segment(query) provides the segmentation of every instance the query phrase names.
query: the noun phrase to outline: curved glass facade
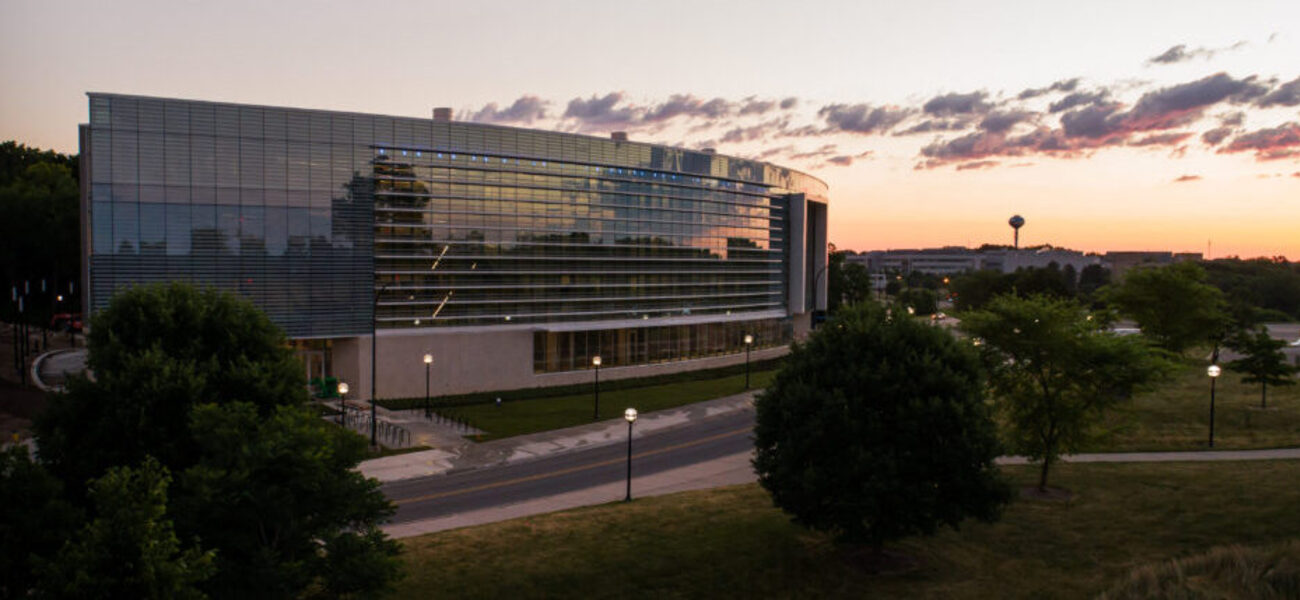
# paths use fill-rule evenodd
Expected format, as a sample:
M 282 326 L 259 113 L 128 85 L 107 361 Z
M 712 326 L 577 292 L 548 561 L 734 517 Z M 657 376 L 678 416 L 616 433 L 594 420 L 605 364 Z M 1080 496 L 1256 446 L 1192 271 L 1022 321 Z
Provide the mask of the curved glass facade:
M 736 341 L 717 342 L 719 328 L 661 331 L 715 321 L 753 322 L 765 345 L 789 340 L 791 266 L 803 272 L 802 231 L 792 234 L 807 201 L 826 203 L 826 186 L 817 179 L 779 166 L 704 152 L 588 136 L 471 123 L 91 93 L 89 122 L 82 131 L 90 306 L 103 307 L 114 289 L 137 282 L 179 279 L 233 290 L 253 300 L 294 338 L 369 335 L 373 321 L 380 330 L 539 326 L 589 323 L 589 331 L 615 327 L 633 331 L 628 360 L 651 362 L 734 350 Z M 579 367 L 572 349 L 564 357 L 536 354 L 538 370 Z M 576 348 L 575 333 L 539 340 L 540 346 Z

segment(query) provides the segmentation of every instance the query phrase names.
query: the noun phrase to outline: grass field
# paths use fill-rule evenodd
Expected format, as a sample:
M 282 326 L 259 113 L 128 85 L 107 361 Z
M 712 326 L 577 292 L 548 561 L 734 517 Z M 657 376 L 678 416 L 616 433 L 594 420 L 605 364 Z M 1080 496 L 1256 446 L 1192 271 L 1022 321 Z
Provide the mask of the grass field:
M 480 439 L 488 440 L 578 425 L 592 422 L 594 402 L 594 386 L 584 393 L 546 398 L 538 398 L 504 403 L 500 406 L 481 404 L 442 410 L 442 414 L 466 420 L 473 426 L 486 432 Z M 626 408 L 633 407 L 642 412 L 667 409 L 744 392 L 744 375 L 740 374 L 712 379 L 684 381 L 638 388 L 614 390 L 602 390 L 600 396 L 600 419 L 608 419 L 620 417 Z M 754 371 L 751 375 L 751 387 L 757 389 L 766 386 L 775 374 L 774 370 Z
M 1058 467 L 1053 483 L 1076 492 L 1070 502 L 1017 500 L 997 524 L 966 523 L 960 531 L 945 530 L 933 538 L 908 540 L 891 547 L 920 561 L 912 571 L 886 575 L 865 574 L 825 537 L 792 525 L 756 484 L 637 500 L 433 534 L 405 540 L 407 573 L 396 597 L 566 597 L 599 598 L 654 597 L 760 597 L 1087 598 L 1117 584 L 1134 568 L 1228 544 L 1259 545 L 1282 543 L 1300 536 L 1300 461 L 1260 462 L 1153 464 L 1069 464 Z M 1005 469 L 1019 486 L 1034 483 L 1033 467 Z
M 1201 365 L 1182 365 L 1171 379 L 1160 384 L 1157 389 L 1137 396 L 1132 402 L 1122 404 L 1107 415 L 1101 427 L 1103 433 L 1088 450 L 1097 451 L 1204 450 L 1208 441 L 1210 381 Z M 1300 385 L 1268 388 L 1268 409 L 1260 410 L 1259 385 L 1240 383 L 1241 374 L 1225 369 L 1216 384 L 1215 449 L 1250 449 L 1300 446 Z

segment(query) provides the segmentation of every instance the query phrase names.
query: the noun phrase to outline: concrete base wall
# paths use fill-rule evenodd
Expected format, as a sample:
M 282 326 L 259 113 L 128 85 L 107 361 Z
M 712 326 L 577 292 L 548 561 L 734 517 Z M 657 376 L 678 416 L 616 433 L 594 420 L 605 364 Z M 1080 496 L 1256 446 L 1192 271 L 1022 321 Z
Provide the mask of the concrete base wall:
M 429 389 L 432 396 L 565 385 L 592 382 L 595 374 L 590 370 L 547 373 L 533 373 L 533 333 L 527 330 L 493 332 L 412 334 L 405 332 L 390 335 L 380 331 L 376 345 L 377 397 L 383 398 L 422 397 L 425 393 L 425 366 L 422 359 L 425 353 L 433 354 L 434 360 L 429 371 Z M 370 399 L 370 336 L 336 340 L 333 345 L 333 374 L 349 385 L 348 399 L 366 400 Z M 683 361 L 631 366 L 601 368 L 601 381 L 650 376 L 743 364 L 746 357 L 743 353 Z M 751 360 L 756 362 L 785 355 L 790 350 L 783 346 L 752 351 Z M 805 330 L 809 319 L 804 315 Z M 796 333 L 800 318 L 796 316 Z

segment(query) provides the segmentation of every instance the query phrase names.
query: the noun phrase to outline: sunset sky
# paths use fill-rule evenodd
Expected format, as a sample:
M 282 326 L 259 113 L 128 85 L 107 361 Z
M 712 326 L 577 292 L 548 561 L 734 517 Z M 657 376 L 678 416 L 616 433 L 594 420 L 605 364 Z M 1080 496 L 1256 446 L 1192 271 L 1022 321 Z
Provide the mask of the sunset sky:
M 1174 250 L 1249 257 L 1284 255 L 1300 261 L 1300 2 L 1045 2 L 609 2 L 93 2 L 4 0 L 0 13 L 0 138 L 75 153 L 77 124 L 87 121 L 86 90 L 427 117 L 434 106 L 452 106 L 460 119 L 605 135 L 619 129 L 636 139 L 764 159 L 815 174 L 831 187 L 830 240 L 839 247 L 860 250 L 1010 242 L 1009 216 L 1025 216 L 1020 242 L 1090 250 Z

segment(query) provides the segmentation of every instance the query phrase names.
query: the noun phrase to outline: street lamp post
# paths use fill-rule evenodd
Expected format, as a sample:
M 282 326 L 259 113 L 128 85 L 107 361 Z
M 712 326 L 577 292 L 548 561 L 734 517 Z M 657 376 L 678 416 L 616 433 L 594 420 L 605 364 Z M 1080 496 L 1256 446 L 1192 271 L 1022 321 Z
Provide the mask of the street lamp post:
M 597 355 L 592 357 L 592 363 L 595 369 L 594 390 L 594 398 L 593 421 L 599 420 L 599 372 L 602 361 L 601 356 Z
M 432 354 L 427 353 L 422 357 L 426 368 L 426 393 L 424 407 L 424 415 L 427 420 L 432 418 L 430 403 L 430 372 L 433 359 Z
M 747 391 L 750 387 L 750 352 L 754 339 L 752 335 L 746 334 L 743 341 L 744 341 L 746 352 L 745 388 Z
M 336 388 L 340 398 L 340 403 L 339 424 L 344 426 L 346 411 L 345 396 L 349 390 L 348 384 L 345 382 L 338 382 Z
M 632 448 L 632 437 L 633 423 L 637 420 L 638 414 L 636 408 L 627 408 L 624 413 L 624 417 L 628 424 L 627 464 L 627 478 L 625 502 L 631 502 L 631 470 Z
M 1214 445 L 1214 431 L 1215 409 L 1215 385 L 1218 377 L 1221 373 L 1221 368 L 1217 365 L 1210 365 L 1206 371 L 1211 380 L 1210 401 L 1209 445 L 1212 449 Z

